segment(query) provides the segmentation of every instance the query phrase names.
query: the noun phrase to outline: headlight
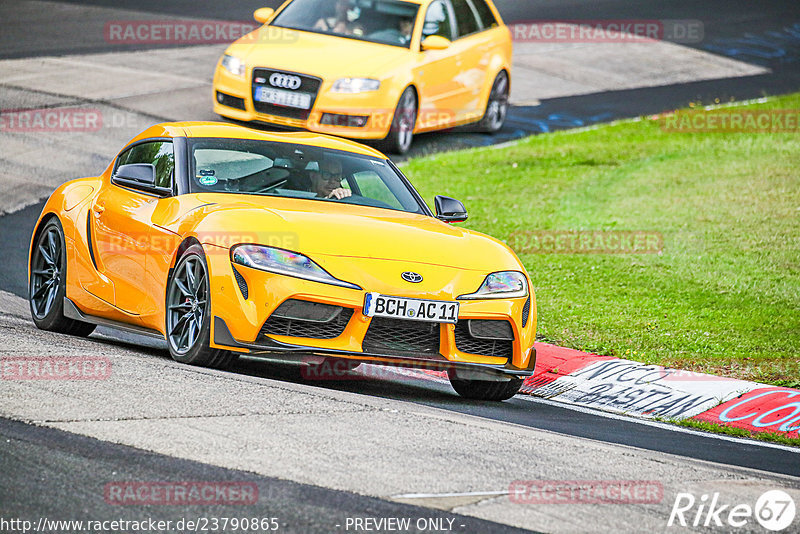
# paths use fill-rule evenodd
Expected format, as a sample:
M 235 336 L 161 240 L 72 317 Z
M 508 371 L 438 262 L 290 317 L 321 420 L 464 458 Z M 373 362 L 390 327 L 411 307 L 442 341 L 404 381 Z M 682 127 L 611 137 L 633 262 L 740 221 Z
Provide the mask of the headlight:
M 363 289 L 358 286 L 335 278 L 309 258 L 301 254 L 281 249 L 257 245 L 243 244 L 231 248 L 231 258 L 234 263 L 265 271 L 353 289 Z
M 230 73 L 236 76 L 244 77 L 245 73 L 246 65 L 242 60 L 234 56 L 228 54 L 224 54 L 222 58 L 222 66 Z
M 458 296 L 459 300 L 493 299 L 500 298 L 511 298 L 524 297 L 528 295 L 528 286 L 526 276 L 520 272 L 512 271 L 505 271 L 493 273 L 487 276 L 480 288 L 475 293 Z
M 377 91 L 380 87 L 380 81 L 378 80 L 365 78 L 343 78 L 336 81 L 333 85 L 332 90 L 334 92 L 349 93 L 357 93 L 373 91 Z

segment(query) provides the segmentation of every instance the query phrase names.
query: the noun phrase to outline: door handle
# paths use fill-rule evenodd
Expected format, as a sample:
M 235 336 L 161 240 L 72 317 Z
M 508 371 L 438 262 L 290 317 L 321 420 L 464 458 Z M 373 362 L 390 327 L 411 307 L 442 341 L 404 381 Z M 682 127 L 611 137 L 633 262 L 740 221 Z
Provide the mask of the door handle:
M 105 210 L 105 208 L 103 205 L 99 205 L 95 204 L 92 209 L 96 217 L 100 217 Z

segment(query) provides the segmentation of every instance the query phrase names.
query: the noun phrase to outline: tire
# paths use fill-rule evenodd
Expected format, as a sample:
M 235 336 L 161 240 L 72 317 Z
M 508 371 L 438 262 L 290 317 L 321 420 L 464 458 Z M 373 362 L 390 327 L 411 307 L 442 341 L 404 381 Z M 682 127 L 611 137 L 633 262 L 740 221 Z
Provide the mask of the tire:
M 505 71 L 501 71 L 496 77 L 489 95 L 484 116 L 478 124 L 476 129 L 480 132 L 487 133 L 495 133 L 502 129 L 507 117 L 509 96 L 509 79 L 508 75 Z
M 392 123 L 388 134 L 379 144 L 383 151 L 402 155 L 406 153 L 410 148 L 413 141 L 413 132 L 417 118 L 417 101 L 415 92 L 410 86 L 404 90 L 399 100 L 392 119 Z
M 58 218 L 52 218 L 42 228 L 31 251 L 29 262 L 31 271 L 29 283 L 29 304 L 33 321 L 39 329 L 70 335 L 85 337 L 94 331 L 95 325 L 71 319 L 64 316 L 64 299 L 66 295 L 67 275 L 66 249 L 63 229 Z
M 200 245 L 192 245 L 184 253 L 178 261 L 167 284 L 166 299 L 166 336 L 171 357 L 178 362 L 194 365 L 220 369 L 228 367 L 238 356 L 226 350 L 211 348 L 209 344 L 210 340 L 210 291 L 207 265 L 204 252 Z
M 452 370 L 447 373 L 453 388 L 460 396 L 468 399 L 490 401 L 503 401 L 511 398 L 518 393 L 523 384 L 523 379 L 513 378 L 509 381 L 505 382 L 472 380 L 458 379 Z

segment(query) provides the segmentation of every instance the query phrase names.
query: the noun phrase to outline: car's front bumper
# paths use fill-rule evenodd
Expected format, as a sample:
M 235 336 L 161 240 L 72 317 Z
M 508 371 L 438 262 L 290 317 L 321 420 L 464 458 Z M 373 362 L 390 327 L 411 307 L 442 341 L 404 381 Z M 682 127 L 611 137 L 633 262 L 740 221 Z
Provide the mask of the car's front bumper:
M 224 320 L 217 316 L 214 320 L 214 345 L 222 348 L 235 349 L 255 357 L 279 353 L 284 358 L 288 358 L 302 362 L 310 355 L 317 356 L 344 358 L 366 363 L 392 365 L 417 369 L 470 371 L 479 373 L 488 379 L 492 376 L 528 377 L 533 375 L 536 361 L 536 347 L 530 347 L 528 362 L 525 368 L 518 368 L 508 361 L 504 364 L 491 364 L 422 358 L 417 357 L 381 354 L 360 351 L 356 352 L 345 350 L 290 344 L 271 339 L 250 343 L 241 342 L 234 339 Z
M 362 314 L 365 295 L 369 290 L 387 294 L 398 294 L 396 286 L 382 285 L 379 277 L 372 278 L 368 288 L 357 290 L 284 276 L 236 265 L 237 276 L 234 272 L 234 266 L 220 248 L 214 247 L 216 253 L 207 254 L 211 277 L 212 301 L 212 346 L 247 354 L 281 353 L 298 355 L 319 354 L 363 361 L 444 369 L 462 367 L 483 369 L 490 372 L 526 376 L 532 374 L 535 361 L 534 345 L 536 321 L 535 299 L 532 294 L 525 298 L 460 301 L 459 321 L 462 325 L 438 324 L 431 330 L 433 347 L 426 351 L 385 349 L 391 342 L 366 344 L 376 330 L 370 330 L 373 319 Z M 266 328 L 267 322 L 280 305 L 289 299 L 340 307 L 350 313 L 337 333 L 327 337 L 305 337 L 275 334 Z M 461 349 L 477 346 L 463 333 L 467 320 L 507 321 L 513 332 L 513 340 L 507 340 L 503 349 L 492 353 L 474 354 Z M 439 300 L 453 300 L 443 291 L 437 294 L 430 290 L 435 287 L 447 287 L 446 279 L 457 287 L 479 287 L 486 273 L 445 267 L 425 266 L 427 277 L 432 285 L 416 294 L 408 291 L 398 296 Z M 381 334 L 391 336 L 393 331 L 389 329 Z
M 383 86 L 377 91 L 358 93 L 335 93 L 330 90 L 331 82 L 323 80 L 307 118 L 299 118 L 258 111 L 254 106 L 252 85 L 249 74 L 247 78 L 233 76 L 222 67 L 218 67 L 214 80 L 214 112 L 222 116 L 245 122 L 258 122 L 293 129 L 303 129 L 314 132 L 356 139 L 384 139 L 389 132 L 395 109 L 399 96 L 390 85 Z

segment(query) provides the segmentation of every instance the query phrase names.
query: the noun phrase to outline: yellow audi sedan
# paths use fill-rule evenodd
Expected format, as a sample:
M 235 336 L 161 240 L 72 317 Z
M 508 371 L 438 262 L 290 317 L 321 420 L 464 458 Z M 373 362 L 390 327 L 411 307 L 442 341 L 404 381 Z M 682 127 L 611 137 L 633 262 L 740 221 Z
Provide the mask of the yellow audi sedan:
M 403 154 L 410 148 L 414 134 L 474 123 L 478 130 L 491 133 L 502 129 L 508 110 L 512 41 L 510 32 L 491 0 L 288 0 L 276 12 L 269 8 L 258 9 L 253 16 L 264 25 L 233 43 L 219 60 L 214 77 L 214 111 L 221 116 L 240 121 L 254 121 L 362 140 L 377 140 L 385 151 Z

